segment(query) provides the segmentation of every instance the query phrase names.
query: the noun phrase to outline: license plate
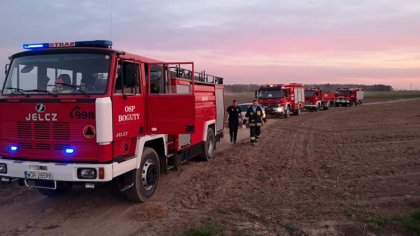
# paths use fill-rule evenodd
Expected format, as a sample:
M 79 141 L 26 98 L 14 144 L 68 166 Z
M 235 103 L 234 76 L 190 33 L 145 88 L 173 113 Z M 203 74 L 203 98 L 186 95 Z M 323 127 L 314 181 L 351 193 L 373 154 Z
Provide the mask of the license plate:
M 52 174 L 51 172 L 33 171 L 25 171 L 25 178 L 32 179 L 52 180 L 53 178 Z

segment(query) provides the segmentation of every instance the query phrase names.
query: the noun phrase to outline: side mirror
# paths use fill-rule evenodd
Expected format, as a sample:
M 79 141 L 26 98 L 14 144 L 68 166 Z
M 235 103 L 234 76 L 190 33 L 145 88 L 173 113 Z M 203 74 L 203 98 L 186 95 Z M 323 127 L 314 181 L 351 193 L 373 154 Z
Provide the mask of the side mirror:
M 4 69 L 5 73 L 6 74 L 7 74 L 9 70 L 10 64 L 6 64 Z

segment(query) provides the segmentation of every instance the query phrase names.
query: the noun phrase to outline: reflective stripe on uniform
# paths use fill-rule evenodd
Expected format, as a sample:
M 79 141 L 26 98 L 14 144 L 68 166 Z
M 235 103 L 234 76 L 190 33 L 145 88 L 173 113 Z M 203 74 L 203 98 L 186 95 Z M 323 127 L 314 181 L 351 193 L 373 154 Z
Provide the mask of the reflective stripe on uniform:
M 255 140 L 256 138 L 255 137 L 251 137 L 251 140 Z

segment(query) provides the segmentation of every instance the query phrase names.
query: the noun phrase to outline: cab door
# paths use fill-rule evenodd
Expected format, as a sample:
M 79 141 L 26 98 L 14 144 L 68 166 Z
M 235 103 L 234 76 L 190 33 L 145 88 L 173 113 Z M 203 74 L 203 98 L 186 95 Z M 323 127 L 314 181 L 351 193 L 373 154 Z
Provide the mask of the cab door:
M 147 128 L 147 132 L 154 134 L 187 134 L 195 132 L 195 118 L 196 112 L 195 107 L 194 84 L 194 78 L 193 63 L 159 63 L 155 64 L 147 64 L 146 67 L 148 93 L 147 98 L 147 111 L 148 115 Z
M 118 157 L 133 156 L 135 153 L 136 141 L 137 137 L 143 135 L 145 131 L 145 102 L 144 91 L 142 91 L 142 85 L 143 81 L 140 63 L 130 60 L 120 60 L 118 63 L 112 101 L 113 107 L 113 123 L 114 157 Z

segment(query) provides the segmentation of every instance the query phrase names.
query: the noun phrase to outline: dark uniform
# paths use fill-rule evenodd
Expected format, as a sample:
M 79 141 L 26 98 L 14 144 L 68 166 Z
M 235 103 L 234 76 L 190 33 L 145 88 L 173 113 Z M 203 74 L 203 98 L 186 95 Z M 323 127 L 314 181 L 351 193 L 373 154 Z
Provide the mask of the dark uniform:
M 260 134 L 261 131 L 260 128 L 262 126 L 263 122 L 262 118 L 263 116 L 263 112 L 261 107 L 260 106 L 256 106 L 255 111 L 252 105 L 251 107 L 249 107 L 245 116 L 248 120 L 250 131 L 251 144 L 252 143 L 256 143 Z
M 238 106 L 229 106 L 227 109 L 227 113 L 229 114 L 228 121 L 228 122 L 230 137 L 231 142 L 236 143 L 237 136 L 239 123 L 239 120 L 241 116 L 241 108 Z

